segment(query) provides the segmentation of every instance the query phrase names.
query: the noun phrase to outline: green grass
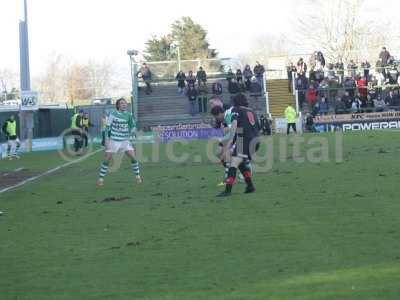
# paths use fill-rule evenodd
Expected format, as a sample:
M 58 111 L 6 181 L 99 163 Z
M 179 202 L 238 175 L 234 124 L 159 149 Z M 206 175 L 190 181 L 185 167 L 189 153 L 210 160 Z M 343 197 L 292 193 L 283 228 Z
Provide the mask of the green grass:
M 221 167 L 215 164 L 190 162 L 177 164 L 167 161 L 162 147 L 160 163 L 149 163 L 141 165 L 145 181 L 142 186 L 132 185 L 133 177 L 127 160 L 119 172 L 110 173 L 102 190 L 94 186 L 101 157 L 100 153 L 77 165 L 72 165 L 53 175 L 14 191 L 0 195 L 0 210 L 6 213 L 0 217 L 0 299 L 81 299 L 85 300 L 98 299 L 275 299 L 279 300 L 308 299 L 400 299 L 400 223 L 399 178 L 400 146 L 398 132 L 376 132 L 345 135 L 343 162 L 336 162 L 331 151 L 330 162 L 314 163 L 298 163 L 289 158 L 280 163 L 276 146 L 272 171 L 255 174 L 256 194 L 244 196 L 242 183 L 235 186 L 235 196 L 220 202 L 214 197 L 220 189 L 215 186 L 222 174 Z M 0 166 L 12 170 L 22 165 L 40 171 L 58 164 L 61 160 L 54 154 L 32 154 L 17 162 L 0 162 Z M 180 150 L 204 156 L 204 143 L 176 146 Z M 107 197 L 132 197 L 120 202 L 102 202 Z M 332 149 L 333 135 L 326 135 Z

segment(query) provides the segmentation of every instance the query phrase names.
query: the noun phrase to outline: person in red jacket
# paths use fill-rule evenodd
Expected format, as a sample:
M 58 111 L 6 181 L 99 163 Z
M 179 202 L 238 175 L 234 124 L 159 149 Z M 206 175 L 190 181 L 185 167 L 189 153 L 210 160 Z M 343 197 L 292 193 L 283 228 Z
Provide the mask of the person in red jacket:
M 367 82 L 365 78 L 364 77 L 360 77 L 356 82 L 358 88 L 359 94 L 361 99 L 364 100 L 367 98 L 367 92 L 368 94 L 367 87 Z
M 310 85 L 309 89 L 307 91 L 307 101 L 311 109 L 314 107 L 317 101 L 317 96 L 318 94 L 317 89 L 315 89 L 313 85 Z

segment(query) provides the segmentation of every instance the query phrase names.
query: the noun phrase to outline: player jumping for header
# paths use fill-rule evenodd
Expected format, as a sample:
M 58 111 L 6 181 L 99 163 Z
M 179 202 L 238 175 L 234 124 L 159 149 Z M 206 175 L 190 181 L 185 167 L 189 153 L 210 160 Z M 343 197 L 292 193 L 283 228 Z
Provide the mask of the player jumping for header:
M 259 136 L 260 126 L 256 114 L 250 109 L 245 106 L 247 99 L 243 94 L 239 94 L 234 99 L 234 107 L 232 111 L 232 119 L 231 128 L 232 136 L 230 140 L 224 148 L 224 151 L 229 151 L 229 149 L 233 148 L 232 156 L 225 187 L 225 191 L 218 195 L 220 197 L 226 197 L 231 195 L 232 188 L 236 181 L 236 177 L 237 169 L 239 169 L 245 179 L 246 185 L 245 193 L 252 193 L 256 191 L 252 181 L 252 174 L 249 162 L 251 161 L 252 157 L 259 148 Z
M 105 155 L 105 159 L 102 164 L 99 174 L 99 178 L 97 182 L 98 187 L 104 185 L 104 178 L 108 171 L 110 161 L 115 153 L 124 152 L 127 156 L 131 158 L 131 163 L 133 172 L 136 178 L 136 183 L 141 183 L 142 181 L 140 174 L 139 162 L 137 161 L 134 147 L 132 145 L 130 140 L 136 129 L 136 125 L 133 117 L 131 113 L 127 111 L 127 104 L 126 99 L 122 98 L 116 101 L 116 110 L 111 112 L 107 119 L 106 126 Z

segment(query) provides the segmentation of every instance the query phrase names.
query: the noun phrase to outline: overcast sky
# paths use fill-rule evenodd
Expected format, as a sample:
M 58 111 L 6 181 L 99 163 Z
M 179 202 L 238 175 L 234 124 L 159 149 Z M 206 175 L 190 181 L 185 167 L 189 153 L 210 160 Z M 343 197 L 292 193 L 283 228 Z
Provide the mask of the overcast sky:
M 211 46 L 220 52 L 220 56 L 229 57 L 248 51 L 250 45 L 258 36 L 272 33 L 279 35 L 290 32 L 296 18 L 293 7 L 300 5 L 298 0 L 283 0 L 277 1 L 255 0 L 250 1 L 206 0 L 191 2 L 172 0 L 165 1 L 105 0 L 28 0 L 31 65 L 32 75 L 39 74 L 50 53 L 59 53 L 81 61 L 110 59 L 119 64 L 128 63 L 125 51 L 129 48 L 143 50 L 146 39 L 152 34 L 162 35 L 168 32 L 170 23 L 183 16 L 189 16 L 208 30 Z M 22 16 L 22 0 L 0 0 L 0 29 L 2 40 L 0 48 L 0 68 L 8 67 L 14 69 L 19 69 L 18 36 L 18 21 Z M 399 0 L 388 0 L 382 1 L 366 0 L 373 13 L 375 9 L 384 6 L 386 14 L 373 16 L 386 19 L 397 16 L 400 7 Z

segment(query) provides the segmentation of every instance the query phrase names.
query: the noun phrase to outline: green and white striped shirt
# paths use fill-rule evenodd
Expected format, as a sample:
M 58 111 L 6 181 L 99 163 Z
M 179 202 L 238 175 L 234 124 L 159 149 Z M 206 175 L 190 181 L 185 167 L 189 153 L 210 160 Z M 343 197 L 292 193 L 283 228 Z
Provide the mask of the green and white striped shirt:
M 109 134 L 110 139 L 117 141 L 122 141 L 129 140 L 136 128 L 136 123 L 131 113 L 129 112 L 120 112 L 115 110 L 110 113 L 107 119 L 107 125 L 106 130 Z

